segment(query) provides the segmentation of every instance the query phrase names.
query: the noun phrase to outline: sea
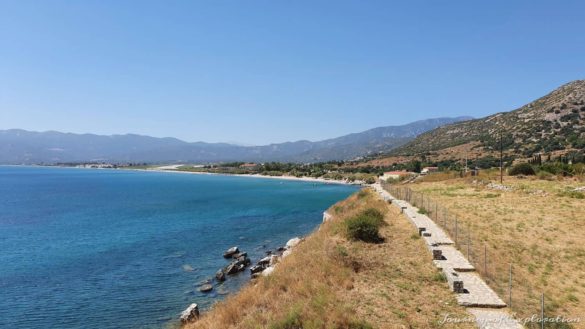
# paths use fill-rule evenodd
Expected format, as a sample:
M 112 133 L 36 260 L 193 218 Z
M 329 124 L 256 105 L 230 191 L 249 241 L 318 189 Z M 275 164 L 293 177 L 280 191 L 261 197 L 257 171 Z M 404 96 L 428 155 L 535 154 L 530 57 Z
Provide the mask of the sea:
M 216 302 L 234 293 L 251 279 L 249 270 L 230 277 L 222 285 L 213 281 L 214 289 L 209 293 L 200 293 L 198 288 L 229 262 L 221 256 L 224 250 L 236 245 L 255 262 L 293 237 L 307 235 L 319 226 L 324 210 L 358 190 L 356 186 L 248 177 L 120 170 L 41 167 L 1 166 L 0 171 L 0 328 L 162 328 L 177 327 L 180 312 L 193 303 L 198 303 L 203 312 Z

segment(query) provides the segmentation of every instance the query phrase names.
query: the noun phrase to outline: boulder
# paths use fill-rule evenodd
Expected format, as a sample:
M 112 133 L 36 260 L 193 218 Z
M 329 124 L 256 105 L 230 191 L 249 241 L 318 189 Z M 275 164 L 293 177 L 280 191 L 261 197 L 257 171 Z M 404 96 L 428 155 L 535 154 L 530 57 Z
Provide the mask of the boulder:
M 269 276 L 273 272 L 275 268 L 273 267 L 267 267 L 263 272 L 262 270 L 262 275 L 265 276 Z
M 224 270 L 224 272 L 229 275 L 237 273 L 239 270 L 236 262 L 231 262 Z
M 293 248 L 298 245 L 301 241 L 301 239 L 297 237 L 294 238 L 289 240 L 286 244 L 286 249 L 290 249 Z
M 209 292 L 213 290 L 213 286 L 210 284 L 204 284 L 206 285 L 202 285 L 199 289 L 200 292 L 205 292 L 203 293 Z
M 272 256 L 269 256 L 265 257 L 260 260 L 259 260 L 257 264 L 260 265 L 268 265 L 270 263 L 271 257 Z
M 271 255 L 273 256 L 270 256 L 269 266 L 273 266 L 278 263 L 279 259 L 279 257 L 275 255 Z
M 196 303 L 192 303 L 190 306 L 181 313 L 180 318 L 181 322 L 185 324 L 187 323 L 192 322 L 198 319 L 200 314 L 199 313 L 198 305 Z
M 289 255 L 290 255 L 292 251 L 290 250 L 285 250 L 282 255 L 282 257 L 283 259 Z
M 242 256 L 238 258 L 235 260 L 239 263 L 237 264 L 243 264 L 244 266 L 248 266 L 251 262 L 251 261 L 248 257 L 244 256 Z
M 279 252 L 282 252 L 286 250 L 286 248 L 284 247 L 280 247 L 276 250 Z
M 246 266 L 251 262 L 248 258 L 242 258 L 234 261 L 227 266 L 224 270 L 225 273 L 229 275 L 238 273 L 239 272 L 244 270 Z
M 215 276 L 216 280 L 220 282 L 221 282 L 225 281 L 226 277 L 225 276 L 225 271 L 224 273 L 223 269 L 220 269 L 216 272 Z
M 255 265 L 250 268 L 250 271 L 252 275 L 258 273 L 262 272 L 265 268 L 264 266 L 260 265 Z
M 223 257 L 226 258 L 230 258 L 235 254 L 239 252 L 239 250 L 237 246 L 233 246 L 235 247 L 230 248 L 224 252 Z
M 247 257 L 247 252 L 239 252 L 234 254 L 233 253 L 232 258 L 236 259 L 242 257 Z

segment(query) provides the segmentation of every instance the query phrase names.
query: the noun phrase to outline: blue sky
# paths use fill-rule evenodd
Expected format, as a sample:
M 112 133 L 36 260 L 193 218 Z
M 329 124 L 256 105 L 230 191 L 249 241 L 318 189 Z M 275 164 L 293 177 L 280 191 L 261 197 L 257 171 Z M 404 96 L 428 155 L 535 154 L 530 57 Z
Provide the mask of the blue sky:
M 246 144 L 261 144 L 301 139 L 318 140 L 385 125 L 394 125 L 431 117 L 470 115 L 477 117 L 516 108 L 571 80 L 585 79 L 585 2 L 581 1 L 180 1 L 0 1 L 0 129 L 15 128 L 108 134 L 129 132 L 157 136 L 173 136 L 189 141 L 225 141 Z

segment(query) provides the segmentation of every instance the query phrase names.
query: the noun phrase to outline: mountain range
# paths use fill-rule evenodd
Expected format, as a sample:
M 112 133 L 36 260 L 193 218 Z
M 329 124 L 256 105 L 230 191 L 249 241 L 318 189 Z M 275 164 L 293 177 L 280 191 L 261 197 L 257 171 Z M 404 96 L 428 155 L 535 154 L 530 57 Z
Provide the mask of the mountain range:
M 345 160 L 387 152 L 412 140 L 420 134 L 444 125 L 470 119 L 470 117 L 458 117 L 456 118 L 440 118 L 417 121 L 405 125 L 380 127 L 361 132 L 325 140 L 313 142 L 305 140 L 259 146 L 243 146 L 225 143 L 186 142 L 175 138 L 158 138 L 133 134 L 105 136 L 101 135 L 64 133 L 55 131 L 35 132 L 18 129 L 0 130 L 0 164 L 47 164 L 81 162 L 102 162 L 179 163 L 183 162 L 200 163 L 227 161 L 241 161 L 264 162 L 268 161 L 307 162 L 315 162 L 337 160 Z

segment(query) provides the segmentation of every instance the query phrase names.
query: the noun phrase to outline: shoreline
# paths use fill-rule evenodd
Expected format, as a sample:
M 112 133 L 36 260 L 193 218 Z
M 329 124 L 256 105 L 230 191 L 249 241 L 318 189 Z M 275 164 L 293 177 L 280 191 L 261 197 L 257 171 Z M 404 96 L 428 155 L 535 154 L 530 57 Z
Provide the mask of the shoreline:
M 123 168 L 87 168 L 68 166 L 31 165 L 0 165 L 0 167 L 26 167 L 57 168 L 82 169 L 91 170 L 119 170 L 132 171 L 145 172 L 170 173 L 205 175 L 229 176 L 268 179 L 273 179 L 289 181 L 298 181 L 328 184 L 351 185 L 360 186 L 368 186 L 370 185 L 360 181 L 349 182 L 344 180 L 325 179 L 323 178 L 287 176 L 270 176 L 258 174 L 240 174 L 220 173 L 185 171 L 169 169 L 145 169 Z
M 168 169 L 142 169 L 122 168 L 117 169 L 120 170 L 136 171 L 145 172 L 172 173 L 204 175 L 232 176 L 237 177 L 259 178 L 266 179 L 273 179 L 291 181 L 299 181 L 319 183 L 328 184 L 351 185 L 362 186 L 369 186 L 361 181 L 350 182 L 343 180 L 337 180 L 320 178 L 316 178 L 303 176 L 304 177 L 288 176 L 269 176 L 258 174 L 241 174 L 219 173 L 204 172 L 184 171 Z

